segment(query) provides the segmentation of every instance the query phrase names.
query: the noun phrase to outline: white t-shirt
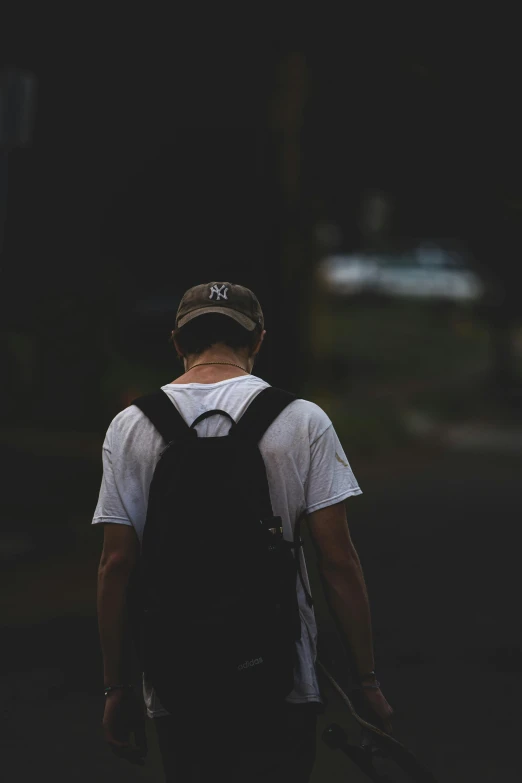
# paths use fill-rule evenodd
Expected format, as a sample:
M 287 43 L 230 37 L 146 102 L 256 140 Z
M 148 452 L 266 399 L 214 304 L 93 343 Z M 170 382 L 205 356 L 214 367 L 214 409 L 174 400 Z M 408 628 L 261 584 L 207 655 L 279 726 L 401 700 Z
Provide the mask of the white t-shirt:
M 266 466 L 274 515 L 282 517 L 284 539 L 292 540 L 296 522 L 303 515 L 332 505 L 361 492 L 328 416 L 314 403 L 299 399 L 289 404 L 265 433 L 259 445 Z M 114 523 L 134 526 L 141 544 L 146 517 L 149 488 L 159 455 L 165 444 L 156 429 L 138 407 L 131 405 L 118 414 L 109 426 L 103 446 L 103 478 L 93 523 Z M 189 425 L 203 412 L 213 409 L 223 409 L 237 422 L 250 403 L 268 384 L 257 376 L 247 375 L 210 384 L 168 384 L 162 387 Z M 286 701 L 301 703 L 321 700 L 315 669 L 317 630 L 313 608 L 308 607 L 301 582 L 298 578 L 297 587 L 302 629 L 301 638 L 297 643 L 298 659 L 294 676 L 294 689 Z M 227 435 L 231 422 L 226 416 L 214 415 L 196 425 L 198 437 L 213 437 Z M 148 715 L 155 718 L 166 714 L 152 688 L 144 681 L 144 694 Z M 303 580 L 310 591 L 304 556 L 300 551 Z

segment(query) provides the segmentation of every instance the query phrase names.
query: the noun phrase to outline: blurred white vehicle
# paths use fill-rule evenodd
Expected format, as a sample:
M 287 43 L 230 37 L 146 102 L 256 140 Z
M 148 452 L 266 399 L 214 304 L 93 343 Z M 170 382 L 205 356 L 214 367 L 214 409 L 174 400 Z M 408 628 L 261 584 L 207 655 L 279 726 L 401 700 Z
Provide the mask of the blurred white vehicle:
M 325 258 L 319 266 L 319 278 L 328 291 L 341 295 L 354 295 L 362 293 L 372 293 L 397 297 L 409 297 L 464 301 L 476 301 L 484 294 L 484 285 L 480 277 L 466 262 L 460 254 L 432 244 L 419 246 L 410 252 L 388 256 L 371 254 L 343 255 L 332 255 Z

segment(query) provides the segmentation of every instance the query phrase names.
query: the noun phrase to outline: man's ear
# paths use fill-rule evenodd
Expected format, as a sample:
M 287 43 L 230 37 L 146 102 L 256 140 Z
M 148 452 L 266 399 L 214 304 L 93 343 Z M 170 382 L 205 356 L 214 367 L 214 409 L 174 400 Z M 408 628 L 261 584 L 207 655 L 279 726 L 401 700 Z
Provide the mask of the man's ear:
M 260 350 L 264 339 L 266 334 L 266 330 L 263 330 L 255 346 L 251 355 L 256 356 Z
M 182 359 L 185 357 L 184 356 L 181 350 L 177 341 L 174 336 L 174 330 L 171 334 L 171 341 L 176 351 L 178 358 Z

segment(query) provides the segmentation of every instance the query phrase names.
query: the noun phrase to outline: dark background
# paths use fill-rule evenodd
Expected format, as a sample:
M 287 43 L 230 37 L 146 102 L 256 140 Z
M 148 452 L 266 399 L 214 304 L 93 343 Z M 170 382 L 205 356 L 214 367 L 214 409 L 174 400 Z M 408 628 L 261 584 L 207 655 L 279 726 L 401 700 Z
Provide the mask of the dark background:
M 374 5 L 343 20 L 316 10 L 314 17 L 202 11 L 191 17 L 148 9 L 135 14 L 111 6 L 102 13 L 19 10 L 18 17 L 3 15 L 0 66 L 35 75 L 34 127 L 29 143 L 3 145 L 0 172 L 1 279 L 0 324 L 2 367 L 0 433 L 3 473 L 1 532 L 4 732 L 9 780 L 29 780 L 39 768 L 53 769 L 54 780 L 161 780 L 155 746 L 144 770 L 127 769 L 103 748 L 99 730 L 103 698 L 95 613 L 95 584 L 102 532 L 89 528 L 101 476 L 101 442 L 112 417 L 140 393 L 172 380 L 181 371 L 167 342 L 179 298 L 186 288 L 206 280 L 229 280 L 253 287 L 263 304 L 269 333 L 255 373 L 318 402 L 331 416 L 365 495 L 348 503 L 349 523 L 365 569 L 372 604 L 378 668 L 384 691 L 397 711 L 397 733 L 446 781 L 518 780 L 519 687 L 522 658 L 518 606 L 518 534 L 522 439 L 521 171 L 519 102 L 521 61 L 514 18 L 423 14 L 400 17 Z M 340 297 L 319 283 L 320 262 L 330 253 L 406 252 L 425 240 L 459 248 L 485 284 L 483 297 L 471 306 L 388 297 Z M 316 780 L 346 780 L 350 763 L 321 748 Z M 378 194 L 389 204 L 389 221 L 377 231 L 369 227 L 364 208 Z M 350 722 L 332 697 L 326 718 Z M 320 625 L 329 627 L 327 612 L 318 597 Z M 334 226 L 336 240 L 324 241 L 325 226 Z

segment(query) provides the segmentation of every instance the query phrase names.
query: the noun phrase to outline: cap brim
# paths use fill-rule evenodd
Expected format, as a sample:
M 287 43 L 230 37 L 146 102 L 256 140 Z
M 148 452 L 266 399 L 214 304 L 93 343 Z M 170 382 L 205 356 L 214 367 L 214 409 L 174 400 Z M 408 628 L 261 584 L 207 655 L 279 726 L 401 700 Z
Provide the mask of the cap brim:
M 196 317 L 202 315 L 216 313 L 225 315 L 232 318 L 244 328 L 249 331 L 253 331 L 257 325 L 256 322 L 247 316 L 230 308 L 215 306 L 200 308 L 189 313 L 178 321 L 177 327 L 180 328 Z

